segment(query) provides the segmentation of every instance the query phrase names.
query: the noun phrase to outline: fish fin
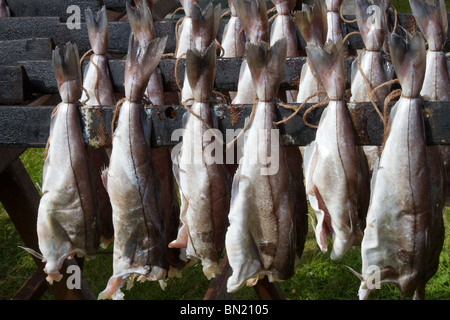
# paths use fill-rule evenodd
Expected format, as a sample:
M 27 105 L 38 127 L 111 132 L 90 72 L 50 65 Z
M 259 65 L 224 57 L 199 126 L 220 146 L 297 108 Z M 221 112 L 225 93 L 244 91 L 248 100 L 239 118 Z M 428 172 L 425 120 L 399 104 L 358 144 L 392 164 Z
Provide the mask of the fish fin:
M 260 42 L 258 45 L 248 42 L 246 45 L 246 55 L 249 69 L 252 75 L 254 85 L 255 85 L 258 97 L 260 101 L 271 101 L 275 98 L 281 82 L 283 78 L 286 61 L 287 51 L 287 41 L 285 37 L 276 42 L 269 48 L 268 44 L 264 42 Z
M 30 248 L 23 247 L 21 246 L 17 246 L 20 248 L 24 250 L 30 254 L 34 256 L 42 261 L 44 261 L 44 258 L 42 254 Z
M 359 273 L 349 266 L 344 265 L 346 266 L 344 267 L 346 267 L 362 282 L 366 281 L 365 280 L 363 276 L 361 276 L 363 275 Z
M 298 11 L 294 12 L 294 19 L 297 26 L 302 36 L 307 43 L 311 42 L 319 46 L 323 46 L 326 40 L 328 27 L 327 26 L 327 11 L 325 1 L 321 0 L 315 0 L 312 6 L 305 4 L 303 6 L 302 11 Z
M 125 65 L 125 96 L 133 101 L 138 101 L 141 99 L 146 88 L 151 75 L 154 71 L 159 63 L 162 55 L 166 46 L 167 36 L 161 38 L 157 38 L 147 43 L 140 43 L 138 38 L 137 38 L 132 34 L 130 37 L 127 59 Z
M 199 2 L 199 0 L 180 0 L 180 2 L 182 6 L 185 13 L 185 16 L 191 16 L 192 12 L 192 8 L 194 4 Z
M 90 43 L 93 50 L 94 54 L 105 55 L 108 49 L 108 23 L 106 11 L 106 7 L 102 6 L 101 10 L 100 10 L 94 15 L 90 8 L 87 8 L 85 12 L 86 24 L 87 26 Z
M 128 17 L 132 32 L 138 39 L 139 43 L 142 44 L 148 43 L 152 40 L 156 38 L 156 33 L 153 20 L 152 14 L 150 9 L 148 6 L 146 1 L 141 1 L 137 6 L 133 6 L 128 2 L 126 2 L 126 9 Z
M 203 12 L 198 3 L 194 3 L 192 7 L 191 20 L 192 18 L 192 35 L 195 44 L 194 47 L 203 53 L 216 38 L 219 26 L 220 18 L 221 5 L 213 6 L 211 2 L 207 6 Z
M 81 92 L 81 71 L 79 55 L 77 45 L 69 42 L 62 46 L 56 46 L 52 53 L 52 60 L 55 77 L 57 81 L 58 88 L 62 101 L 68 103 L 75 103 L 79 100 Z
M 307 55 L 311 63 L 312 69 L 324 87 L 330 99 L 343 99 L 345 95 L 345 90 L 346 86 L 345 81 L 346 74 L 344 68 L 344 56 L 342 39 L 339 39 L 335 42 L 330 40 L 326 42 L 324 46 L 320 47 L 311 43 L 307 45 L 306 49 Z
M 447 12 L 446 7 L 445 0 L 433 0 L 431 4 L 430 1 L 416 0 L 410 0 L 410 4 L 411 10 L 420 29 L 428 43 L 430 50 L 437 51 L 442 50 L 445 42 L 447 38 L 448 28 Z
M 426 53 L 425 40 L 421 32 L 417 32 L 413 35 L 406 31 L 406 39 L 394 33 L 391 34 L 389 38 L 389 48 L 394 69 L 401 86 L 404 95 L 410 97 L 418 97 L 424 80 L 426 63 Z
M 266 0 L 233 0 L 233 4 L 240 21 L 250 42 L 257 44 L 261 41 L 268 42 L 269 40 L 269 33 Z
M 185 64 L 186 66 L 186 74 L 194 95 L 195 101 L 200 101 L 204 102 L 209 100 L 211 98 L 212 90 L 214 86 L 215 73 L 216 69 L 216 46 L 214 41 L 209 46 L 204 54 L 195 49 L 187 51 Z

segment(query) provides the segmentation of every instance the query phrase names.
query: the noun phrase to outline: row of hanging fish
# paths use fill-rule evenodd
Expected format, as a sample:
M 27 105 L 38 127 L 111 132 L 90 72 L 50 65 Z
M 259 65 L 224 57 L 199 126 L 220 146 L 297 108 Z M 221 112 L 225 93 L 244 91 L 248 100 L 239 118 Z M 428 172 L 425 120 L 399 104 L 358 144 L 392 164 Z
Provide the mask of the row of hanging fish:
M 78 255 L 93 259 L 99 246 L 113 245 L 113 274 L 99 299 L 122 299 L 122 287 L 131 288 L 133 281 L 159 281 L 163 289 L 167 277 L 180 276 L 182 269 L 199 262 L 209 280 L 220 273 L 219 265 L 225 249 L 232 272 L 226 287 L 231 293 L 246 285 L 254 285 L 265 275 L 273 282 L 291 278 L 302 254 L 308 229 L 307 200 L 314 211 L 313 228 L 319 248 L 326 253 L 331 236 L 331 259 L 341 259 L 352 246 L 361 245 L 363 265 L 361 274 L 352 270 L 361 279 L 360 298 L 367 298 L 371 290 L 371 270 L 376 266 L 382 283 L 395 283 L 404 295 L 423 299 L 425 284 L 436 271 L 443 240 L 442 212 L 446 196 L 445 159 L 449 159 L 447 147 L 426 146 L 420 100 L 447 101 L 450 84 L 443 45 L 447 35 L 447 19 L 444 0 L 436 0 L 430 5 L 418 0 L 409 1 L 424 37 L 419 32 L 404 39 L 390 31 L 386 16 L 391 2 L 379 0 L 356 0 L 357 22 L 366 48 L 352 67 L 350 105 L 346 101 L 345 46 L 339 13 L 342 0 L 316 0 L 293 13 L 295 1 L 272 0 L 278 13 L 270 25 L 265 0 L 229 0 L 231 16 L 222 36 L 223 57 L 243 57 L 236 93 L 229 92 L 233 104 L 253 104 L 252 116 L 247 119 L 242 158 L 233 166 L 212 162 L 216 152 L 224 152 L 221 136 L 204 134 L 216 128 L 212 103 L 217 55 L 217 43 L 221 6 L 209 4 L 202 10 L 197 0 L 183 0 L 185 16 L 179 28 L 175 58 L 185 57 L 185 76 L 178 102 L 187 108 L 183 122 L 183 139 L 179 149 L 150 149 L 151 126 L 147 121 L 143 101 L 144 96 L 154 105 L 166 104 L 158 65 L 165 48 L 166 38 L 157 38 L 150 9 L 145 1 L 136 2 L 136 6 L 126 5 L 132 31 L 125 66 L 125 97 L 119 101 L 112 89 L 107 66 L 108 31 L 105 7 L 95 15 L 87 10 L 86 19 L 93 53 L 83 78 L 76 45 L 54 48 L 53 63 L 62 101 L 53 112 L 44 168 L 42 195 L 38 216 L 39 253 L 31 252 L 44 260 L 49 282 L 60 280 L 59 270 L 66 258 Z M 373 93 L 373 89 L 394 78 L 394 70 L 402 89 L 402 95 L 390 113 L 384 147 L 363 148 L 357 144 L 347 108 L 355 102 L 382 102 L 390 92 L 389 84 Z M 321 102 L 327 104 L 319 122 L 315 140 L 305 148 L 303 158 L 299 148 L 283 146 L 277 125 L 276 105 L 280 99 L 284 102 Z M 116 105 L 112 147 L 107 149 L 85 148 L 77 112 L 79 103 L 92 106 Z M 302 68 L 298 90 L 280 90 L 286 58 L 299 56 L 296 29 L 306 42 L 307 61 Z M 371 3 L 382 9 L 380 19 L 381 28 L 369 23 Z M 425 38 L 430 48 L 426 54 Z

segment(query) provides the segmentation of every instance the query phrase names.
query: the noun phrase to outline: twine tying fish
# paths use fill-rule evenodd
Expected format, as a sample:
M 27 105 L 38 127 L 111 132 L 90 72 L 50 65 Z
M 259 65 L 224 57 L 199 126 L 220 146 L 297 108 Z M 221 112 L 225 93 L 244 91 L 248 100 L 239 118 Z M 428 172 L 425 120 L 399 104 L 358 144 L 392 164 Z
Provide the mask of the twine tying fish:
M 93 55 L 94 57 L 95 53 L 93 53 L 93 49 L 91 48 L 84 54 L 83 55 L 80 60 L 80 65 L 81 65 L 85 58 L 90 54 L 91 54 L 89 58 L 90 62 L 94 67 L 96 70 L 96 79 L 94 85 L 94 92 L 95 98 L 99 103 L 100 99 L 98 95 L 98 89 L 99 79 L 98 75 L 99 73 L 99 69 L 96 63 L 94 63 L 93 59 Z M 82 102 L 83 106 L 87 101 L 91 100 L 87 90 L 83 87 L 82 88 L 85 93 L 87 97 L 87 99 L 83 101 Z

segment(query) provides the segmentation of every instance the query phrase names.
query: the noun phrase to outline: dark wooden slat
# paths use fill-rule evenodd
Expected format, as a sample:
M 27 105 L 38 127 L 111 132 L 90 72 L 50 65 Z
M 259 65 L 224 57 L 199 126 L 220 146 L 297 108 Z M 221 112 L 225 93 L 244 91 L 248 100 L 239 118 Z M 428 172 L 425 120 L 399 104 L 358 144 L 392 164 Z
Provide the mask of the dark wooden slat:
M 48 288 L 48 284 L 45 278 L 45 276 L 42 270 L 36 269 L 19 290 L 14 296 L 11 300 L 36 300 L 40 298 L 45 292 Z
M 203 300 L 230 300 L 235 295 L 232 293 L 228 293 L 226 284 L 228 279 L 232 274 L 232 270 L 228 262 L 227 256 L 225 255 L 220 265 L 221 274 L 217 276 L 212 280 L 210 285 L 205 294 Z
M 36 227 L 38 207 L 39 207 L 40 196 L 36 189 L 20 159 L 16 159 L 0 175 L 0 201 L 3 205 L 21 238 L 25 246 L 34 250 L 39 251 Z M 67 288 L 66 282 L 69 276 L 66 271 L 68 266 L 77 264 L 74 259 L 65 261 L 61 269 L 61 273 L 63 277 L 60 282 L 55 282 L 48 288 L 57 299 L 96 299 L 89 287 L 83 275 L 80 275 L 81 289 L 75 289 L 71 290 Z M 43 270 L 44 266 L 43 261 L 34 257 L 33 258 L 39 270 Z M 6 148 L 1 152 L 8 152 Z
M 50 115 L 55 106 L 26 107 L 18 106 L 0 106 L 0 126 L 2 130 L 0 137 L 0 147 L 45 147 L 49 132 Z M 146 107 L 148 119 L 152 124 L 152 134 L 151 141 L 152 147 L 172 147 L 180 143 L 179 136 L 172 136 L 176 129 L 182 128 L 183 115 L 187 112 L 183 106 L 175 105 L 173 106 L 164 106 Z M 93 147 L 109 146 L 111 142 L 111 125 L 114 107 L 110 106 L 102 107 L 80 107 L 80 116 L 85 133 L 86 145 Z M 357 138 L 357 143 L 361 145 L 381 145 L 383 140 L 383 125 L 378 115 L 370 103 L 361 103 L 354 106 L 349 104 L 349 113 L 353 122 Z M 428 145 L 434 145 L 438 144 L 445 145 L 450 144 L 450 102 L 424 102 L 425 125 Z M 306 104 L 293 119 L 279 126 L 281 138 L 285 146 L 305 146 L 315 139 L 316 130 L 306 125 L 303 121 L 303 114 L 313 104 Z M 215 120 L 219 129 L 224 133 L 224 140 L 226 140 L 225 133 L 237 134 L 236 130 L 244 127 L 245 119 L 251 115 L 252 105 L 216 105 L 214 109 Z M 309 123 L 317 125 L 324 108 L 320 107 L 311 111 L 307 118 Z M 277 106 L 277 119 L 286 119 L 293 111 Z
M 66 21 L 72 14 L 72 11 L 67 12 L 67 8 L 72 5 L 76 5 L 80 8 L 81 18 L 84 22 L 84 13 L 87 8 L 90 8 L 94 11 L 100 10 L 103 3 L 103 0 L 79 0 L 75 1 L 71 0 L 49 0 L 41 1 L 19 0 L 8 0 L 7 3 L 11 12 L 11 16 L 20 17 L 43 16 L 55 16 L 61 18 L 62 21 Z
M 269 281 L 266 276 L 262 279 L 258 280 L 257 284 L 253 287 L 257 294 L 259 299 L 262 300 L 285 300 L 285 298 L 284 294 L 279 285 L 277 282 L 269 282 Z
M 82 54 L 90 49 L 86 24 L 82 21 L 79 29 L 69 29 L 66 24 L 65 20 L 62 20 L 58 17 L 52 17 L 49 15 L 45 17 L 13 17 L 0 19 L 0 40 L 5 40 L 28 39 L 34 37 L 51 38 L 55 45 L 63 44 L 69 41 L 75 42 Z M 127 54 L 129 35 L 131 30 L 128 21 L 109 22 L 109 53 L 116 53 Z M 155 21 L 155 28 L 158 36 L 168 36 L 165 53 L 173 53 L 176 47 L 175 26 L 177 21 L 172 21 L 165 20 L 161 21 Z M 403 13 L 398 15 L 399 26 L 404 26 L 410 30 L 415 27 L 414 18 L 411 13 Z M 359 34 L 348 38 L 348 46 L 350 50 L 364 49 L 364 45 Z M 349 33 L 358 29 L 357 23 L 351 24 L 344 24 L 344 30 Z M 223 32 L 223 27 L 227 22 L 229 18 L 224 18 L 221 22 L 220 32 Z M 304 40 L 300 36 L 300 49 L 304 48 L 305 44 Z M 450 49 L 450 41 L 447 41 L 446 51 Z M 350 20 L 356 17 L 349 14 L 346 18 Z M 221 39 L 221 33 L 218 33 L 218 39 Z M 450 33 L 447 38 L 450 40 Z
M 20 104 L 24 102 L 27 98 L 27 94 L 25 76 L 25 69 L 21 66 L 16 65 L 12 66 L 0 66 L 0 104 Z
M 7 148 L 9 149 L 5 149 L 0 152 L 0 174 L 15 160 L 27 149 L 25 148 Z
M 8 40 L 0 41 L 0 65 L 9 65 L 14 64 L 18 61 L 23 60 L 51 60 L 52 54 L 52 42 L 50 38 L 33 38 L 29 39 Z

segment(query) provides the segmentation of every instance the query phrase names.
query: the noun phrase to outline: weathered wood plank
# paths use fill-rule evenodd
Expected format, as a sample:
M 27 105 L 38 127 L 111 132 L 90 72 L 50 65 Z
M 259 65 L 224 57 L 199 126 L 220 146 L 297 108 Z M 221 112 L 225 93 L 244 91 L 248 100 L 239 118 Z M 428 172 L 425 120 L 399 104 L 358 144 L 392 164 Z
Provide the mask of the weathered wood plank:
M 45 147 L 49 132 L 50 117 L 54 106 L 27 107 L 19 106 L 0 106 L 0 126 L 2 130 L 0 137 L 0 147 Z M 176 130 L 182 128 L 183 115 L 188 111 L 182 106 L 175 105 L 171 106 L 164 106 L 146 107 L 149 121 L 152 125 L 152 132 L 151 143 L 152 147 L 175 147 L 180 141 L 180 136 Z M 114 110 L 114 106 L 105 106 L 101 107 L 80 107 L 80 113 L 86 145 L 93 147 L 107 146 L 111 145 L 111 124 Z M 383 141 L 383 126 L 380 118 L 370 103 L 362 103 L 354 106 L 349 104 L 349 112 L 354 125 L 358 145 L 381 145 Z M 428 145 L 450 145 L 450 102 L 435 103 L 431 102 L 424 102 L 425 125 Z M 237 134 L 237 130 L 244 127 L 245 119 L 251 115 L 252 105 L 218 105 L 213 108 L 217 127 L 224 135 L 223 141 L 227 140 L 227 132 L 230 140 Z M 279 125 L 280 135 L 285 146 L 305 146 L 315 139 L 316 129 L 307 126 L 303 120 L 303 114 L 313 104 L 306 104 L 295 117 L 283 124 Z M 320 107 L 313 110 L 307 117 L 308 123 L 317 125 L 324 107 Z M 281 107 L 277 107 L 277 119 L 285 119 L 295 111 Z
M 25 71 L 23 67 L 15 65 L 11 66 L 0 66 L 0 104 L 19 104 L 24 102 L 27 98 L 27 94 L 25 76 Z
M 28 39 L 8 40 L 0 41 L 0 65 L 10 65 L 14 64 L 18 61 L 23 60 L 51 60 L 52 54 L 52 42 L 50 38 L 32 38 Z
M 59 17 L 42 17 L 34 16 L 32 17 L 13 17 L 0 19 L 0 40 L 4 40 L 27 39 L 32 37 L 51 38 L 56 45 L 65 43 L 69 41 L 76 42 L 81 54 L 82 54 L 90 49 L 86 24 L 81 21 L 79 29 L 69 29 L 66 24 L 65 20 L 61 21 Z M 128 21 L 109 22 L 109 52 L 113 53 L 126 54 L 128 46 L 129 35 L 131 30 Z M 166 47 L 165 53 L 173 53 L 176 47 L 175 26 L 177 21 L 172 21 L 164 20 L 162 21 L 155 21 L 155 28 L 158 36 L 168 36 Z M 399 26 L 403 26 L 410 30 L 415 27 L 414 18 L 410 13 L 404 13 L 398 15 Z M 364 45 L 359 34 L 348 38 L 348 46 L 350 50 L 356 50 L 364 48 Z M 344 32 L 349 33 L 358 29 L 357 24 L 345 24 Z M 220 32 L 217 39 L 221 39 L 221 34 L 223 27 L 228 21 L 228 16 L 221 21 Z M 299 49 L 303 49 L 306 44 L 299 34 L 300 42 Z M 356 18 L 349 14 L 346 18 L 350 20 Z M 447 50 L 450 50 L 450 41 L 447 41 Z M 447 38 L 450 40 L 450 33 Z
M 57 92 L 57 86 L 51 61 L 18 61 L 25 68 L 30 88 L 33 92 L 49 93 L 53 93 Z M 243 59 L 241 58 L 217 58 L 216 69 L 215 88 L 224 91 L 236 91 L 238 83 L 240 69 Z M 158 67 L 162 75 L 164 90 L 168 92 L 175 92 L 179 91 L 176 81 L 175 73 L 179 80 L 180 85 L 183 85 L 185 73 L 185 59 L 180 59 L 177 68 L 177 72 L 175 72 L 176 59 L 170 58 L 163 58 Z M 306 61 L 305 57 L 287 58 L 284 76 L 280 88 L 283 90 L 298 89 L 298 85 L 302 67 Z M 109 64 L 111 79 L 115 92 L 124 93 L 124 68 L 125 60 L 121 59 L 111 59 Z M 351 74 L 351 64 L 355 57 L 345 60 L 346 78 L 350 80 Z M 86 59 L 83 64 L 83 70 L 87 66 L 88 62 Z
M 75 1 L 71 0 L 49 0 L 41 1 L 19 0 L 8 0 L 7 3 L 11 12 L 11 16 L 18 17 L 45 16 L 52 16 L 59 17 L 62 21 L 66 21 L 73 13 L 73 11 L 67 9 L 74 4 L 80 9 L 81 18 L 84 22 L 84 13 L 87 8 L 90 8 L 94 11 L 100 10 L 103 3 L 103 0 L 79 0 Z
M 45 278 L 44 272 L 42 270 L 36 269 L 19 290 L 14 296 L 11 300 L 36 300 L 40 298 L 45 292 L 48 288 L 49 285 Z

